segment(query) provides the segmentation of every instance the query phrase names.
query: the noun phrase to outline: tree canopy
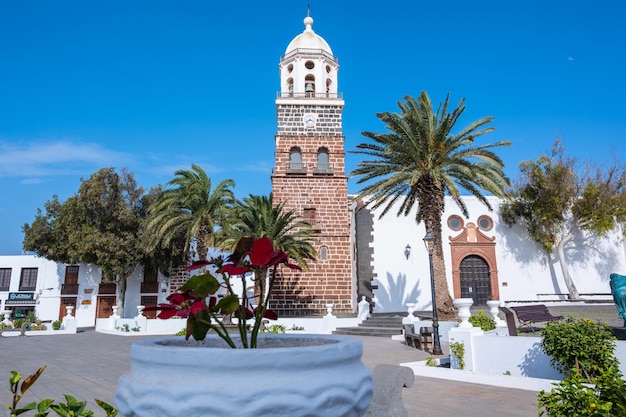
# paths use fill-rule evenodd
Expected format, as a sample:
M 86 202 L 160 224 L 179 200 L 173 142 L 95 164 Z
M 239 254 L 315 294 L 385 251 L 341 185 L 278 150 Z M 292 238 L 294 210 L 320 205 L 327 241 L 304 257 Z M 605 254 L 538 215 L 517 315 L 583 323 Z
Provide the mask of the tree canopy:
M 595 167 L 579 173 L 576 160 L 565 155 L 562 143 L 557 139 L 549 155 L 543 154 L 535 161 L 525 161 L 520 164 L 521 178 L 514 186 L 508 198 L 500 207 L 500 214 L 507 225 L 519 224 L 524 227 L 530 237 L 549 255 L 556 251 L 570 299 L 579 299 L 579 294 L 568 269 L 564 251 L 567 244 L 571 242 L 577 231 L 585 231 L 597 236 L 602 236 L 626 220 L 626 169 L 616 161 L 613 165 L 607 168 Z
M 365 185 L 358 194 L 365 204 L 373 208 L 383 207 L 381 217 L 398 203 L 397 215 L 408 215 L 417 202 L 415 219 L 417 223 L 424 221 L 426 227 L 436 238 L 435 250 L 433 257 L 438 311 L 447 316 L 453 315 L 454 309 L 446 279 L 443 252 L 441 226 L 445 195 L 451 196 L 467 218 L 468 212 L 461 196 L 461 190 L 467 191 L 492 210 L 483 192 L 502 197 L 510 182 L 503 172 L 504 164 L 491 149 L 509 145 L 508 140 L 482 145 L 475 145 L 473 141 L 480 136 L 494 131 L 493 127 L 486 126 L 494 119 L 490 115 L 471 123 L 458 133 L 451 133 L 465 109 L 464 99 L 449 113 L 449 97 L 435 110 L 427 93 L 423 91 L 417 100 L 410 96 L 404 96 L 404 102 L 399 102 L 400 113 L 378 113 L 377 117 L 386 124 L 387 133 L 363 132 L 362 135 L 374 141 L 358 144 L 355 152 L 371 159 L 361 161 L 351 175 L 358 177 L 357 183 Z
M 162 245 L 169 248 L 174 238 L 180 237 L 181 233 L 185 235 L 185 253 L 194 241 L 196 252 L 200 260 L 206 260 L 208 248 L 218 246 L 216 231 L 224 227 L 227 218 L 236 201 L 232 189 L 236 184 L 230 179 L 219 182 L 213 189 L 211 180 L 200 166 L 193 164 L 191 170 L 179 170 L 175 172 L 175 178 L 168 183 L 169 188 L 165 189 L 151 209 L 151 218 L 148 225 L 154 238 L 152 246 Z
M 94 264 L 102 270 L 102 282 L 114 282 L 116 277 L 120 278 L 118 285 L 118 305 L 123 312 L 126 279 L 139 264 L 150 262 L 156 266 L 172 265 L 181 261 L 181 253 L 171 250 L 160 252 L 147 252 L 144 238 L 147 209 L 150 199 L 144 195 L 143 188 L 137 186 L 134 176 L 125 170 L 119 173 L 113 168 L 102 168 L 87 179 L 82 179 L 77 193 L 61 203 L 56 195 L 44 205 L 45 213 L 39 210 L 32 224 L 23 224 L 24 239 L 23 244 L 25 250 L 35 252 L 37 255 L 56 262 Z

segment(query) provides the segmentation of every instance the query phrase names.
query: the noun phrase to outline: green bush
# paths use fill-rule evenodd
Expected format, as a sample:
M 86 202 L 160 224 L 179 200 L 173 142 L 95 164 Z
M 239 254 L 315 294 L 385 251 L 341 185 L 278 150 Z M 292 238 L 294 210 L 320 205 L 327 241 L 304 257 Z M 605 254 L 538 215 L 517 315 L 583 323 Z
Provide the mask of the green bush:
M 276 324 L 276 325 L 265 326 L 265 332 L 268 333 L 278 334 L 279 333 L 285 333 L 286 331 L 286 329 L 284 325 L 280 325 Z
M 56 320 L 52 322 L 52 326 L 53 330 L 60 330 L 62 323 L 60 320 Z
M 463 370 L 465 367 L 464 357 L 465 351 L 464 342 L 454 342 L 450 344 L 450 354 L 455 357 L 460 370 Z M 451 368 L 453 361 L 451 356 Z
M 592 381 L 605 370 L 614 365 L 617 366 L 617 360 L 613 354 L 615 347 L 615 339 L 607 323 L 598 322 L 588 319 L 575 319 L 570 316 L 566 320 L 547 323 L 542 332 L 543 338 L 541 344 L 542 350 L 551 357 L 550 365 L 567 377 L 578 369 L 580 374 Z
M 19 404 L 26 391 L 34 384 L 45 369 L 47 365 L 44 365 L 33 374 L 29 376 L 22 381 L 22 374 L 13 370 L 9 379 L 9 389 L 12 395 L 12 402 L 6 407 L 10 412 L 11 417 L 16 416 L 32 411 L 35 412 L 34 417 L 44 417 L 48 416 L 51 410 L 56 414 L 63 417 L 94 417 L 94 412 L 86 408 L 87 402 L 78 400 L 74 397 L 68 394 L 64 394 L 65 403 L 61 402 L 56 405 L 52 399 L 44 399 L 39 402 L 31 402 L 20 408 Z M 116 417 L 119 411 L 111 405 L 98 399 L 95 399 L 96 404 L 105 411 L 107 417 Z
M 496 328 L 496 323 L 494 319 L 481 310 L 477 314 L 473 315 L 469 318 L 469 322 L 475 327 L 479 327 L 484 331 L 492 330 Z
M 564 380 L 548 393 L 541 391 L 538 395 L 539 416 L 558 417 L 605 416 L 626 417 L 626 384 L 618 367 L 619 363 L 613 354 L 615 347 L 614 337 L 607 324 L 586 319 L 575 319 L 570 316 L 565 321 L 548 323 L 543 330 L 542 350 L 551 357 L 551 366 L 565 375 Z
M 566 378 L 548 393 L 541 391 L 538 395 L 539 416 L 558 417 L 608 416 L 617 417 L 626 417 L 626 384 L 621 378 L 621 374 L 617 368 L 612 367 L 596 380 L 595 386 L 588 383 L 587 379 L 578 374 L 573 374 Z

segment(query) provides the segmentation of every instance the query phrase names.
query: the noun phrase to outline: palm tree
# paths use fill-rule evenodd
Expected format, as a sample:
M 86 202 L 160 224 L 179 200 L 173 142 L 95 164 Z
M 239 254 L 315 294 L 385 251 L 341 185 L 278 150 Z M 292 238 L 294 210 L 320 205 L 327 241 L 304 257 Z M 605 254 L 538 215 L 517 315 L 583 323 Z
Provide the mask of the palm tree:
M 310 237 L 312 230 L 310 224 L 300 219 L 295 213 L 294 209 L 285 211 L 285 201 L 281 202 L 275 205 L 273 201 L 273 193 L 268 196 L 251 195 L 238 204 L 237 208 L 233 212 L 233 217 L 228 228 L 222 231 L 228 235 L 222 242 L 225 249 L 233 250 L 241 237 L 252 237 L 256 239 L 264 237 L 270 238 L 275 250 L 280 250 L 285 252 L 299 265 L 304 269 L 308 268 L 307 261 L 316 260 L 316 251 L 312 245 L 313 241 Z M 255 299 L 265 293 L 264 280 L 255 280 Z
M 424 221 L 427 230 L 435 236 L 436 243 L 433 255 L 437 308 L 439 313 L 445 317 L 452 315 L 454 310 L 446 279 L 443 253 L 441 220 L 444 210 L 444 197 L 449 194 L 459 207 L 464 216 L 468 217 L 468 210 L 461 197 L 460 188 L 470 193 L 492 210 L 481 190 L 503 198 L 510 182 L 503 172 L 504 164 L 490 148 L 511 145 L 507 140 L 480 146 L 474 146 L 474 138 L 496 129 L 485 126 L 493 120 L 491 116 L 482 118 L 472 123 L 455 135 L 451 131 L 465 109 L 463 98 L 452 112 L 448 114 L 449 96 L 434 112 L 428 93 L 422 92 L 417 101 L 409 96 L 404 96 L 405 101 L 397 103 L 402 113 L 378 113 L 377 117 L 387 125 L 388 133 L 362 132 L 363 136 L 372 139 L 374 143 L 361 143 L 353 153 L 366 155 L 372 159 L 361 162 L 351 175 L 359 177 L 358 184 L 368 183 L 360 192 L 360 197 L 373 208 L 384 207 L 380 217 L 384 216 L 399 201 L 397 215 L 408 215 L 415 203 L 418 203 L 415 219 L 417 223 Z
M 154 234 L 154 240 L 159 242 L 166 247 L 184 232 L 186 239 L 185 253 L 189 250 L 191 242 L 195 242 L 195 249 L 200 260 L 206 260 L 208 249 L 217 246 L 216 229 L 222 228 L 229 213 L 236 201 L 232 190 L 236 183 L 229 179 L 221 181 L 212 191 L 211 180 L 200 166 L 193 164 L 191 170 L 179 170 L 175 172 L 175 178 L 167 184 L 173 187 L 164 190 L 155 204 L 151 207 L 152 217 L 148 225 Z

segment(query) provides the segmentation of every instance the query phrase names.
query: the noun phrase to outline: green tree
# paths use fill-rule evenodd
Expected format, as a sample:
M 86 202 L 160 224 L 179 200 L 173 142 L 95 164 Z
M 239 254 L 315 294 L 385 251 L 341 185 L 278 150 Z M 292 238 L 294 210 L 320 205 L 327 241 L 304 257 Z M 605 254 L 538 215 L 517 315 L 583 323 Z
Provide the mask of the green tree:
M 143 235 L 141 240 L 144 254 L 141 262 L 144 267 L 144 270 L 161 272 L 164 276 L 170 276 L 172 269 L 187 264 L 188 260 L 185 250 L 186 237 L 184 231 L 180 231 L 177 235 L 173 237 L 168 246 L 163 245 L 156 237 L 153 230 L 148 227 L 148 223 L 150 220 L 151 211 L 150 207 L 157 202 L 162 192 L 161 186 L 152 188 L 142 198 L 142 209 L 141 214 Z
M 446 278 L 443 252 L 441 223 L 446 195 L 450 195 L 467 218 L 469 214 L 461 196 L 461 190 L 467 191 L 492 210 L 482 191 L 501 197 L 510 183 L 503 171 L 503 162 L 491 149 L 497 147 L 509 145 L 508 140 L 480 146 L 473 145 L 476 137 L 496 130 L 487 126 L 494 117 L 484 117 L 470 124 L 455 135 L 452 130 L 465 109 L 463 98 L 454 110 L 448 113 L 449 97 L 435 111 L 427 92 L 422 92 L 417 101 L 413 97 L 405 96 L 403 102 L 399 102 L 400 113 L 378 113 L 377 117 L 386 124 L 387 133 L 362 132 L 364 136 L 374 141 L 360 144 L 354 152 L 372 158 L 361 162 L 351 175 L 358 177 L 358 184 L 368 183 L 361 189 L 359 197 L 372 208 L 384 207 L 381 218 L 399 201 L 397 215 L 408 215 L 417 201 L 416 222 L 424 221 L 427 230 L 435 236 L 436 242 L 433 258 L 437 304 L 438 311 L 445 317 L 452 316 L 454 309 Z
M 143 234 L 143 207 L 141 197 L 144 190 L 137 185 L 132 174 L 124 170 L 120 173 L 115 172 L 114 168 L 102 168 L 86 180 L 83 179 L 77 193 L 61 204 L 56 195 L 49 201 L 45 203 L 46 214 L 39 210 L 32 224 L 23 226 L 24 236 L 23 246 L 25 250 L 34 252 L 39 256 L 58 262 L 69 263 L 86 263 L 95 265 L 101 269 L 103 282 L 113 282 L 119 277 L 117 288 L 117 302 L 123 314 L 126 280 L 143 258 L 141 238 Z
M 185 247 L 184 252 L 188 252 L 191 244 L 195 242 L 195 250 L 200 260 L 206 260 L 209 248 L 218 246 L 216 230 L 223 227 L 230 211 L 234 207 L 235 199 L 232 189 L 235 185 L 230 179 L 219 182 L 212 190 L 211 180 L 200 166 L 193 164 L 191 170 L 179 170 L 175 172 L 175 177 L 167 184 L 171 187 L 163 191 L 155 204 L 151 206 L 151 220 L 147 223 L 153 238 L 152 247 L 159 245 L 170 248 L 173 241 L 183 233 L 185 237 Z
M 308 268 L 307 261 L 316 260 L 316 252 L 312 244 L 314 240 L 310 237 L 312 230 L 310 224 L 300 219 L 295 213 L 295 209 L 285 210 L 285 202 L 274 204 L 272 192 L 267 196 L 251 195 L 238 203 L 237 207 L 233 212 L 234 216 L 227 231 L 228 235 L 224 240 L 224 249 L 233 250 L 241 237 L 252 237 L 256 239 L 267 237 L 272 243 L 275 250 L 284 251 L 304 269 Z M 265 293 L 264 280 L 256 279 L 255 284 L 255 298 L 258 303 L 258 297 Z
M 626 170 L 617 163 L 605 170 L 597 168 L 591 173 L 583 174 L 578 173 L 575 159 L 564 156 L 564 146 L 557 139 L 550 155 L 541 155 L 537 161 L 525 161 L 520 164 L 521 178 L 515 185 L 508 199 L 500 207 L 501 216 L 507 225 L 519 224 L 525 228 L 529 236 L 542 247 L 549 257 L 555 252 L 567 287 L 570 299 L 579 299 L 579 294 L 567 264 L 565 251 L 577 232 L 585 231 L 597 236 L 602 236 L 626 220 Z

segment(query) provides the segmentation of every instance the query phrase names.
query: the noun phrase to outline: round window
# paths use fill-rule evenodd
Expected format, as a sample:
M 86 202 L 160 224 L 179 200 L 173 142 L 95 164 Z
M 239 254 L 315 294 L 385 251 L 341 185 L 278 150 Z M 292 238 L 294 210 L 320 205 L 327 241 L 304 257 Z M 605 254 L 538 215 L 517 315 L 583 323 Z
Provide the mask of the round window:
M 493 227 L 493 222 L 491 218 L 487 216 L 480 216 L 478 220 L 478 225 L 480 229 L 484 231 L 488 231 L 492 229 Z
M 293 64 L 289 64 L 287 68 L 288 73 L 291 73 L 293 70 Z
M 313 69 L 315 65 L 313 61 L 306 61 L 305 66 L 308 70 Z
M 464 224 L 463 219 L 459 216 L 455 215 L 448 217 L 448 227 L 454 231 L 458 231 L 462 228 Z

